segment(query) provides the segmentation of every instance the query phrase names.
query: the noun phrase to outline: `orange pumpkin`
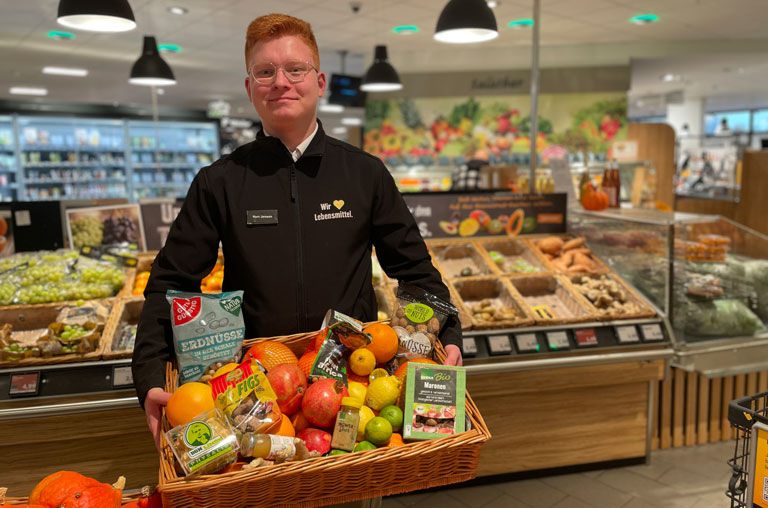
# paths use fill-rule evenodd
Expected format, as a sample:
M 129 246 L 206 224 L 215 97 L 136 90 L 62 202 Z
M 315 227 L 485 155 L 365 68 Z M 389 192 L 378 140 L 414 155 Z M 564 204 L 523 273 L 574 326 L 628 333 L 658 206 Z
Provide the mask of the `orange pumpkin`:
M 33 490 L 29 499 L 30 503 L 42 505 L 49 508 L 121 508 L 122 490 L 125 484 L 125 477 L 120 477 L 115 485 L 104 484 L 94 479 L 86 477 L 78 473 L 69 471 L 59 471 L 48 476 L 38 483 Z
M 596 189 L 593 185 L 589 184 L 584 186 L 580 200 L 582 205 L 586 210 L 595 211 L 600 211 L 606 209 L 609 204 L 609 200 L 608 196 L 604 191 Z

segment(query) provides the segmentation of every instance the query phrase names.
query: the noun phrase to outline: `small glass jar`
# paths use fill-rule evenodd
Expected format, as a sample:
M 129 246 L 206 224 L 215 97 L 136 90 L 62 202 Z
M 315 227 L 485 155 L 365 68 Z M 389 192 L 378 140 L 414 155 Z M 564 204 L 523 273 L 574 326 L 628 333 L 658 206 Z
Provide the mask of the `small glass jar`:
M 331 447 L 338 450 L 353 451 L 356 441 L 360 417 L 359 412 L 362 402 L 354 397 L 343 397 L 342 404 L 336 420 L 331 443 Z

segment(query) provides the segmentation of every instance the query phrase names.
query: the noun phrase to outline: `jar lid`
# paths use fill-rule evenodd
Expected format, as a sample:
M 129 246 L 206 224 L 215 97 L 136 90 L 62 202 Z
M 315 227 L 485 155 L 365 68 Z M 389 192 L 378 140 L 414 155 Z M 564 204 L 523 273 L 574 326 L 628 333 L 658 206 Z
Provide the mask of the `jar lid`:
M 358 398 L 352 397 L 344 397 L 343 399 L 342 397 L 341 405 L 350 407 L 357 408 L 359 409 L 362 405 L 362 403 Z

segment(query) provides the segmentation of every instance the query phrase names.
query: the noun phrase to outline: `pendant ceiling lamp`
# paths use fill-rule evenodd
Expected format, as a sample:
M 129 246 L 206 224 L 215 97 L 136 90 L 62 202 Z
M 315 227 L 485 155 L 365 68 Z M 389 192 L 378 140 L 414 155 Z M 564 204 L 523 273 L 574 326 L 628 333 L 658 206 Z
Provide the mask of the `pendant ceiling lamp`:
M 397 72 L 388 60 L 386 45 L 378 45 L 375 47 L 374 62 L 366 72 L 360 89 L 366 92 L 387 92 L 401 90 L 403 87 Z
M 134 14 L 127 0 L 59 0 L 57 20 L 59 24 L 75 29 L 97 32 L 124 32 L 134 29 L 136 25 Z
M 491 40 L 498 36 L 498 29 L 495 16 L 485 0 L 450 0 L 443 9 L 438 19 L 435 32 L 434 39 L 441 42 L 458 44 L 465 43 L 476 43 Z
M 143 50 L 141 55 L 134 64 L 131 70 L 129 82 L 132 84 L 148 86 L 167 86 L 177 84 L 174 75 L 170 67 L 164 59 L 159 54 L 155 37 L 151 36 L 145 36 L 143 42 Z

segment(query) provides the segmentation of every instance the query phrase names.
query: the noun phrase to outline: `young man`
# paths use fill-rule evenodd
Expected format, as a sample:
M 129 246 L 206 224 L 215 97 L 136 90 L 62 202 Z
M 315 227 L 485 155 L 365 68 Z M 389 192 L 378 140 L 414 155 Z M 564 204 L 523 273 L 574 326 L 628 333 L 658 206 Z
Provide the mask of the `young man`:
M 318 329 L 329 307 L 366 321 L 376 319 L 377 309 L 371 281 L 371 246 L 375 247 L 380 263 L 389 276 L 416 285 L 448 301 L 450 296 L 431 260 L 414 220 L 382 162 L 350 145 L 326 136 L 316 117 L 317 104 L 326 87 L 326 75 L 320 71 L 317 44 L 308 23 L 286 15 L 272 14 L 256 18 L 247 29 L 245 51 L 247 75 L 244 82 L 247 94 L 264 124 L 256 139 L 201 170 L 192 183 L 183 206 L 153 266 L 145 293 L 146 300 L 138 329 L 133 359 L 134 382 L 155 439 L 159 444 L 160 410 L 170 396 L 164 391 L 165 363 L 174 352 L 166 290 L 199 291 L 199 283 L 215 263 L 220 241 L 226 261 L 223 291 L 244 290 L 243 311 L 247 337 L 265 337 Z M 449 364 L 461 364 L 459 322 L 452 318 L 443 333 Z

